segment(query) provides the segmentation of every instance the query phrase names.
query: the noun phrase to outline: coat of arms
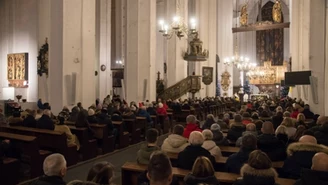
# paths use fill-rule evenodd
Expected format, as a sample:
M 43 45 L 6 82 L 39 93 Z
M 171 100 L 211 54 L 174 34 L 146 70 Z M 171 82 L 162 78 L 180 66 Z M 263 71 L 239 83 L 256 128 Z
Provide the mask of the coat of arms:
M 224 71 L 226 72 L 222 73 L 221 78 L 221 86 L 223 90 L 224 91 L 228 91 L 231 81 L 230 78 L 231 76 L 228 71 Z

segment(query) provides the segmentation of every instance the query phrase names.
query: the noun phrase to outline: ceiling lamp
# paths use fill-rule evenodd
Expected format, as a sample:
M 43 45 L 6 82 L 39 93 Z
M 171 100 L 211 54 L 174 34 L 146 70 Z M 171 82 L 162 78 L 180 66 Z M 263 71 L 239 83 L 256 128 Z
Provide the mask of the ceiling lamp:
M 188 26 L 184 24 L 184 20 L 183 18 L 179 16 L 175 16 L 174 18 L 173 16 L 173 22 L 168 25 L 164 20 L 160 20 L 159 23 L 160 27 L 159 32 L 162 33 L 163 36 L 168 39 L 172 38 L 173 35 L 175 35 L 180 39 L 186 35 L 188 37 L 197 33 L 196 28 L 196 21 L 195 19 L 191 19 L 190 22 L 190 28 L 188 28 Z

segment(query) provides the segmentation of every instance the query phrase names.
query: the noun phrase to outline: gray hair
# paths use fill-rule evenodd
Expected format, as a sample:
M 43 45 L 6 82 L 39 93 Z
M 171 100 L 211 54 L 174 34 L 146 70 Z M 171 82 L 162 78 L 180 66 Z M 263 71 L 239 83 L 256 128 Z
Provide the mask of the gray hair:
M 203 144 L 205 139 L 204 138 L 203 134 L 201 132 L 197 131 L 193 131 L 193 133 L 192 131 L 189 137 L 189 143 L 192 145 L 201 145 Z
M 49 116 L 50 118 L 51 114 L 51 111 L 49 109 L 45 109 L 43 112 L 43 114 Z
M 195 116 L 193 115 L 188 115 L 186 118 L 186 122 L 189 123 L 196 123 L 196 119 L 197 120 Z
M 202 133 L 204 137 L 205 140 L 212 140 L 213 138 L 213 134 L 211 130 L 207 129 L 206 129 L 202 131 Z
M 65 168 L 66 168 L 66 161 L 63 155 L 58 153 L 54 153 L 56 154 L 48 155 L 50 156 L 46 157 L 43 163 L 43 170 L 45 175 L 50 176 L 60 176 L 61 170 Z

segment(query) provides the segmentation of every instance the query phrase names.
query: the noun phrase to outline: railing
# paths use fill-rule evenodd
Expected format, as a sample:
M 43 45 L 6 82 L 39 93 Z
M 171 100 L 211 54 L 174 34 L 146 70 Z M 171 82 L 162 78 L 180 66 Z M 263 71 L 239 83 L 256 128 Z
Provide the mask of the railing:
M 170 99 L 174 100 L 179 98 L 189 92 L 194 93 L 198 92 L 201 88 L 201 84 L 200 77 L 202 76 L 197 76 L 193 75 L 195 76 L 189 76 L 175 84 L 174 85 L 167 88 L 157 96 L 160 98 L 165 99 L 165 100 Z

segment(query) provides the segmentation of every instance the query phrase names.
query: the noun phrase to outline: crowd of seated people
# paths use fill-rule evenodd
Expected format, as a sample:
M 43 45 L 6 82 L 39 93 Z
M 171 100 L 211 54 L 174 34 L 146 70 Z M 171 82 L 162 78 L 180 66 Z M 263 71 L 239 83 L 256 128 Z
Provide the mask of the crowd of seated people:
M 297 184 L 308 184 L 307 179 L 303 179 L 302 173 L 315 178 L 318 182 L 327 182 L 323 175 L 327 174 L 328 169 L 318 164 L 318 160 L 327 161 L 328 147 L 328 117 L 316 115 L 310 111 L 310 107 L 303 102 L 288 98 L 281 100 L 267 100 L 251 101 L 244 105 L 236 104 L 230 107 L 226 107 L 226 112 L 218 115 L 219 119 L 215 119 L 214 115 L 207 114 L 204 124 L 193 115 L 186 116 L 186 126 L 175 125 L 173 132 L 164 141 L 162 146 L 157 145 L 159 132 L 155 129 L 150 115 L 154 114 L 166 116 L 169 108 L 176 114 L 184 110 L 191 110 L 197 106 L 207 110 L 209 105 L 235 102 L 231 99 L 220 99 L 210 98 L 204 99 L 165 101 L 159 100 L 155 102 L 128 103 L 119 99 L 110 100 L 107 96 L 101 104 L 98 99 L 95 105 L 90 106 L 86 111 L 81 103 L 74 107 L 71 112 L 63 109 L 62 113 L 56 117 L 59 123 L 55 123 L 50 109 L 43 109 L 41 118 L 33 120 L 36 116 L 36 112 L 30 111 L 26 117 L 27 121 L 22 120 L 23 126 L 35 125 L 39 128 L 53 130 L 59 130 L 68 136 L 72 134 L 67 129 L 64 124 L 66 120 L 74 121 L 77 127 L 86 127 L 90 129 L 91 137 L 93 133 L 90 124 L 107 124 L 113 135 L 114 129 L 111 121 L 120 121 L 124 119 L 134 119 L 139 116 L 145 117 L 149 127 L 146 132 L 146 142 L 137 153 L 137 162 L 144 165 L 148 165 L 148 170 L 143 175 L 143 180 L 148 179 L 149 183 L 160 181 L 165 179 L 174 184 L 173 174 L 157 179 L 152 160 L 157 154 L 164 161 L 167 157 L 164 152 L 177 154 L 177 167 L 183 169 L 190 170 L 190 174 L 185 177 L 185 184 L 191 184 L 208 183 L 219 184 L 215 179 L 213 167 L 215 160 L 222 156 L 220 147 L 235 144 L 241 150 L 229 156 L 225 164 L 225 171 L 232 173 L 240 174 L 242 179 L 237 180 L 235 184 L 274 184 L 278 174 L 272 167 L 272 161 L 283 161 L 284 165 L 279 173 L 279 177 L 298 179 Z M 223 135 L 222 129 L 227 128 L 227 137 Z M 73 135 L 69 141 L 78 144 Z M 68 112 L 67 116 L 64 112 Z

